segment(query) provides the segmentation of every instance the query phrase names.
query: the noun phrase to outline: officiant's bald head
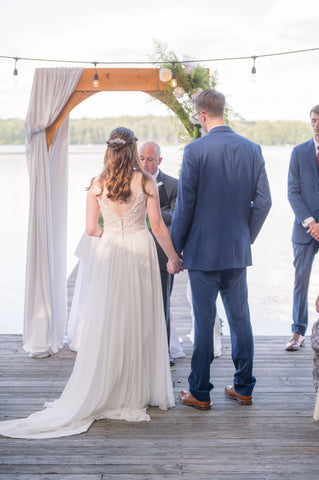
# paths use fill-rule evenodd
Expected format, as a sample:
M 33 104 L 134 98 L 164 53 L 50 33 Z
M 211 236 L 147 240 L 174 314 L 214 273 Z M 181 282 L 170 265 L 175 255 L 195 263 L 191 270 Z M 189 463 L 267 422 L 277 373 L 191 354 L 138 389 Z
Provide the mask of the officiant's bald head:
M 143 167 L 144 171 L 149 173 L 154 176 L 162 160 L 160 146 L 154 142 L 145 142 L 140 146 L 139 151 L 139 157 Z

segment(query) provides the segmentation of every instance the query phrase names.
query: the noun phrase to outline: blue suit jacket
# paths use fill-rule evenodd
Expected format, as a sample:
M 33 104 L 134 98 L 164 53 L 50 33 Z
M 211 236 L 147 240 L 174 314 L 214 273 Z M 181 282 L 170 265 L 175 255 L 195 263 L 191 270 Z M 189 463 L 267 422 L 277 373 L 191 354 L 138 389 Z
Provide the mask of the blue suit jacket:
M 293 228 L 292 239 L 294 243 L 308 244 L 312 241 L 311 235 L 306 233 L 308 231 L 301 224 L 305 219 L 312 216 L 318 223 L 319 219 L 319 182 L 318 169 L 315 148 L 313 138 L 307 142 L 297 146 L 292 150 L 288 176 L 288 198 L 293 210 L 295 214 L 295 219 Z
M 183 252 L 184 261 L 183 265 L 186 269 L 207 271 L 240 268 L 251 264 L 251 246 L 264 222 L 271 205 L 270 191 L 260 146 L 238 135 L 228 126 L 219 126 L 209 131 L 207 135 L 191 143 L 185 147 L 181 173 L 179 181 L 177 200 L 173 216 L 171 234 L 174 246 L 178 253 Z

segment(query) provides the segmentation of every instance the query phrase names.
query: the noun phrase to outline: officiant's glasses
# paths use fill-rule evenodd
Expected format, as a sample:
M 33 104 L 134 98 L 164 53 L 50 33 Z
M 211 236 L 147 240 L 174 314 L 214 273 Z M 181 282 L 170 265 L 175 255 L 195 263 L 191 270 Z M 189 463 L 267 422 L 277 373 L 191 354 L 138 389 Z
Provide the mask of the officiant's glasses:
M 199 112 L 197 112 L 193 115 L 192 116 L 193 120 L 197 122 L 199 122 L 199 114 L 201 113 L 205 114 L 205 112 L 201 111 Z

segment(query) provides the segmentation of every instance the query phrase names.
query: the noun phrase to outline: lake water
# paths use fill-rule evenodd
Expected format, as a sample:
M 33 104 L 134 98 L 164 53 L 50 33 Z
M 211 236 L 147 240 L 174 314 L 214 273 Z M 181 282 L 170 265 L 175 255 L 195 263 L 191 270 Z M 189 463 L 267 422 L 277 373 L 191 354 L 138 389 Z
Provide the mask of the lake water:
M 253 267 L 248 268 L 249 296 L 252 324 L 255 335 L 290 335 L 294 274 L 291 238 L 293 215 L 287 199 L 287 176 L 291 147 L 268 147 L 263 147 L 263 151 L 272 194 L 273 206 L 261 233 L 253 246 Z M 0 146 L 0 209 L 1 221 L 0 244 L 1 248 L 0 259 L 0 333 L 23 333 L 23 314 L 25 265 L 28 212 L 29 181 L 25 157 L 24 146 Z M 77 261 L 73 253 L 85 227 L 85 207 L 86 193 L 85 188 L 89 183 L 91 178 L 99 173 L 103 164 L 105 146 L 69 146 L 68 260 L 68 274 L 72 271 Z M 169 175 L 178 176 L 182 155 L 182 148 L 174 146 L 163 146 L 162 151 L 163 158 L 162 169 Z M 317 318 L 314 305 L 319 289 L 318 258 L 314 263 L 309 292 L 309 328 Z M 218 299 L 218 309 L 221 317 L 226 318 L 221 303 Z M 229 333 L 226 320 L 223 333 Z

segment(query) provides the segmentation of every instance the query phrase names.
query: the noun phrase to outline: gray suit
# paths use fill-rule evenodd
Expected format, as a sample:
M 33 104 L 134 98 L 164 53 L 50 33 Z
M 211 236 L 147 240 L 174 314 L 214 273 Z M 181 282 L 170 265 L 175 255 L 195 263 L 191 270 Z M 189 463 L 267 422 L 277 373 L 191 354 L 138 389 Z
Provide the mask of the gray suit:
M 162 217 L 169 231 L 170 229 L 173 211 L 174 211 L 177 194 L 178 180 L 175 178 L 165 174 L 160 170 L 156 181 L 159 185 L 159 189 L 160 205 Z M 170 296 L 173 286 L 174 275 L 169 274 L 167 271 L 167 264 L 168 258 L 154 237 L 156 245 L 160 269 L 162 288 L 164 309 L 168 341 L 168 346 L 170 339 Z

